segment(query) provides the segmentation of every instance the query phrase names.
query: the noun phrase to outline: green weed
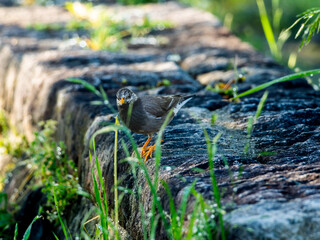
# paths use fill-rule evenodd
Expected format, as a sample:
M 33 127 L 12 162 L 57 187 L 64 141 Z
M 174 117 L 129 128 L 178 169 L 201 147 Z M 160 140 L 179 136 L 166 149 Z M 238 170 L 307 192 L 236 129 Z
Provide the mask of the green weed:
M 312 8 L 305 11 L 297 16 L 299 18 L 285 31 L 287 32 L 288 31 L 298 24 L 298 23 L 302 21 L 303 22 L 300 26 L 300 27 L 295 36 L 295 38 L 296 38 L 301 35 L 302 35 L 302 41 L 300 45 L 299 50 L 305 45 L 307 45 L 310 41 L 313 35 L 319 33 L 320 29 L 320 8 Z
M 268 17 L 266 9 L 264 2 L 264 0 L 256 0 L 256 2 L 258 6 L 260 18 L 264 32 L 266 38 L 272 55 L 277 61 L 280 61 L 282 57 L 281 52 L 280 46 L 279 45 L 276 41 L 274 36 L 274 32 Z M 277 21 L 272 21 L 278 25 L 280 21 L 280 17 L 279 16 Z M 276 3 L 279 1 L 272 1 L 272 3 Z
M 84 80 L 77 78 L 67 78 L 66 81 L 68 81 L 72 83 L 80 84 L 85 88 L 96 95 L 98 97 L 102 99 L 102 100 L 91 101 L 90 103 L 93 105 L 106 105 L 112 112 L 113 113 L 117 113 L 117 112 L 110 103 L 108 99 L 108 96 L 100 84 L 99 89 L 98 89 L 93 85 Z
M 30 236 L 33 223 L 42 217 L 38 215 L 34 217 L 34 218 L 26 230 L 23 236 L 22 240 L 28 240 Z M 16 224 L 16 229 L 18 229 L 17 225 Z
M 211 140 L 205 128 L 203 128 L 203 129 L 205 136 L 207 147 L 208 154 L 209 168 L 211 180 L 211 184 L 212 184 L 215 201 L 217 205 L 217 209 L 220 226 L 221 238 L 224 240 L 226 239 L 225 229 L 224 228 L 223 219 L 222 208 L 220 200 L 220 195 L 217 182 L 214 171 L 214 158 L 216 154 L 217 150 L 217 142 L 221 136 L 221 133 L 218 133 L 212 141 Z
M 92 173 L 92 176 L 94 184 L 94 188 L 95 198 L 99 207 L 99 211 L 98 212 L 100 216 L 101 227 L 102 235 L 104 240 L 109 239 L 109 231 L 108 227 L 109 223 L 108 218 L 108 206 L 106 194 L 100 166 L 95 150 L 95 144 L 93 140 L 93 145 L 95 162 L 98 173 L 98 179 L 102 190 L 103 196 L 103 201 L 101 201 L 100 192 L 98 185 L 98 182 L 93 169 L 93 163 L 91 153 L 89 150 L 89 155 Z
M 253 130 L 253 126 L 256 122 L 258 118 L 261 114 L 263 108 L 267 99 L 268 95 L 268 91 L 265 91 L 265 92 L 261 98 L 259 103 L 257 109 L 256 113 L 254 117 L 250 116 L 248 120 L 247 129 L 247 141 L 244 148 L 244 152 L 245 156 L 247 154 L 250 147 L 250 143 L 251 137 Z
M 68 234 L 66 229 L 68 228 L 66 226 L 62 219 L 60 212 L 59 205 L 57 198 L 56 191 L 55 192 L 55 187 L 52 187 L 52 191 L 54 199 L 54 202 L 58 216 L 59 221 L 61 226 L 66 240 L 68 240 L 69 239 Z M 71 239 L 73 238 L 70 235 Z M 57 238 L 56 235 L 55 237 Z
M 53 136 L 56 130 L 56 122 L 51 120 L 39 124 L 43 129 L 40 131 L 35 133 L 35 138 L 27 149 L 25 149 L 26 159 L 21 163 L 29 166 L 33 177 L 33 183 L 30 185 L 34 188 L 37 187 L 41 187 L 41 191 L 47 196 L 47 201 L 45 205 L 47 209 L 46 213 L 49 220 L 53 222 L 58 220 L 58 215 L 56 210 L 54 195 L 58 199 L 57 203 L 58 209 L 62 212 L 80 195 L 78 194 L 88 196 L 81 188 L 78 183 L 77 170 L 74 162 L 68 159 L 66 152 L 66 148 L 63 142 L 57 143 L 54 141 Z M 53 195 L 53 188 L 55 192 Z
M 18 232 L 18 224 L 16 223 L 15 227 L 14 236 L 14 240 L 17 240 Z
M 0 109 L 0 152 L 5 155 L 10 155 L 12 159 L 16 159 L 21 157 L 23 153 L 23 149 L 27 148 L 28 144 L 25 136 L 21 134 L 19 134 L 15 127 L 8 121 L 7 113 L 3 110 Z
M 59 31 L 63 30 L 70 31 L 75 31 L 82 30 L 86 32 L 88 36 L 77 40 L 82 47 L 87 47 L 96 50 L 121 51 L 126 50 L 129 42 L 133 39 L 146 36 L 148 34 L 154 31 L 161 31 L 168 28 L 172 28 L 173 24 L 168 21 L 152 21 L 148 16 L 144 16 L 141 21 L 135 22 L 124 19 L 120 19 L 109 11 L 108 7 L 94 6 L 90 3 L 70 2 L 66 2 L 65 7 L 75 18 L 65 24 L 59 23 L 36 23 L 28 25 L 27 29 L 45 32 Z M 143 0 L 141 1 L 134 0 L 132 1 L 122 1 L 125 3 L 143 3 L 148 1 Z
M 30 172 L 26 178 L 18 188 L 23 190 L 29 181 L 27 189 L 32 189 L 40 187 L 42 192 L 46 195 L 46 202 L 43 207 L 45 208 L 44 216 L 53 223 L 61 222 L 61 214 L 66 211 L 67 207 L 80 195 L 90 197 L 87 193 L 83 191 L 78 183 L 77 170 L 74 162 L 69 159 L 66 153 L 66 146 L 61 142 L 59 143 L 55 142 L 53 138 L 56 131 L 56 122 L 51 120 L 39 123 L 39 127 L 43 129 L 34 133 L 34 140 L 30 143 L 26 142 L 19 151 L 21 152 L 21 156 L 14 153 L 18 151 L 8 150 L 8 154 L 15 154 L 16 157 L 23 157 L 23 161 L 19 161 L 19 165 L 23 165 L 27 166 Z M 2 206 L 0 213 L 0 231 L 5 231 L 13 222 L 11 215 L 7 211 L 6 193 L 0 193 L 0 206 Z M 12 130 L 10 124 L 4 124 L 3 117 L 1 127 L 4 140 Z M 28 239 L 30 234 L 32 223 L 25 233 L 24 239 Z
M 297 63 L 300 64 L 300 67 L 310 65 L 310 68 L 317 67 L 315 63 L 306 64 L 303 58 L 308 58 L 308 56 L 300 55 L 301 60 L 297 61 L 298 53 L 295 51 L 286 52 L 287 48 L 283 48 L 284 44 L 290 39 L 290 44 L 296 45 L 296 41 L 291 41 L 291 31 L 297 31 L 296 38 L 302 35 L 302 40 L 300 48 L 311 39 L 312 36 L 319 32 L 319 7 L 315 8 L 315 0 L 306 0 L 302 1 L 298 0 L 285 1 L 275 0 L 268 1 L 258 0 L 254 1 L 238 0 L 227 0 L 223 1 L 211 0 L 179 0 L 179 1 L 211 12 L 216 16 L 239 37 L 244 41 L 248 42 L 260 51 L 266 53 L 270 52 L 273 57 L 282 64 L 286 64 L 293 69 Z M 300 12 L 304 12 L 296 17 L 299 17 L 294 24 L 292 24 L 294 17 Z M 256 19 L 260 17 L 260 25 L 258 21 L 251 21 L 251 19 Z M 268 48 L 266 48 L 265 39 L 267 42 Z M 286 55 L 289 55 L 288 60 Z M 288 28 L 291 24 L 292 26 Z M 297 25 L 298 29 L 296 30 Z
M 90 4 L 82 4 L 78 2 L 73 3 L 71 2 L 66 2 L 66 8 L 75 18 L 70 26 L 76 26 L 88 30 L 89 34 L 89 38 L 83 39 L 88 47 L 94 50 L 102 50 L 117 51 L 126 50 L 127 45 L 131 38 L 143 37 L 153 31 L 174 27 L 169 21 L 152 21 L 146 16 L 139 22 L 134 22 L 116 17 L 105 7 L 104 8 L 100 6 L 95 7 Z
M 24 154 L 23 149 L 28 148 L 28 143 L 25 136 L 17 132 L 15 128 L 8 120 L 6 112 L 0 109 L 0 161 L 4 164 L 0 172 L 0 191 L 2 191 L 6 177 L 6 173 L 13 169 L 16 165 L 17 160 Z
M 146 213 L 141 201 L 141 186 L 136 184 L 138 190 L 136 196 L 140 206 L 140 211 L 142 218 L 144 234 L 144 239 L 156 239 L 156 230 L 159 224 L 163 224 L 164 228 L 167 232 L 170 239 L 208 239 L 212 239 L 214 233 L 218 232 L 217 227 L 214 222 L 214 216 L 217 215 L 220 223 L 220 232 L 222 239 L 226 239 L 222 216 L 223 212 L 220 202 L 220 197 L 213 170 L 213 158 L 216 151 L 216 146 L 208 145 L 211 176 L 217 208 L 214 203 L 207 202 L 195 189 L 196 181 L 185 189 L 180 206 L 175 206 L 171 191 L 166 182 L 159 179 L 159 175 L 161 158 L 161 147 L 160 143 L 164 129 L 169 120 L 169 116 L 159 132 L 156 142 L 155 163 L 155 169 L 151 177 L 147 167 L 141 158 L 136 144 L 127 128 L 118 124 L 110 125 L 99 130 L 91 137 L 94 150 L 94 140 L 97 135 L 103 134 L 114 131 L 114 132 L 121 131 L 126 134 L 129 139 L 138 161 L 131 158 L 127 147 L 123 144 L 127 157 L 127 161 L 131 164 L 133 174 L 137 183 L 137 172 L 142 171 L 150 190 L 152 198 L 151 208 L 150 212 Z M 102 205 L 97 181 L 94 176 L 94 171 L 92 170 L 96 199 L 100 210 L 99 212 L 101 221 L 102 231 L 106 232 L 107 227 L 102 224 L 110 223 Z M 160 201 L 158 190 L 161 185 L 166 191 L 170 201 L 170 211 L 166 212 Z M 192 212 L 187 214 L 187 205 L 191 195 L 196 199 L 194 203 Z M 100 185 L 103 192 L 103 199 L 107 199 L 104 196 L 104 187 L 102 178 L 99 177 Z M 99 176 L 99 162 L 95 153 L 96 166 Z M 115 206 L 119 205 L 117 196 L 115 199 Z M 103 239 L 110 239 L 108 235 L 104 235 Z M 214 145 L 218 139 L 218 136 L 213 140 Z M 115 148 L 117 148 L 118 141 L 115 141 Z M 114 174 L 116 182 L 116 167 Z M 92 162 L 91 153 L 89 154 L 91 162 Z M 128 193 L 134 194 L 131 189 Z M 107 206 L 107 201 L 103 204 Z M 114 215 L 112 218 L 116 219 Z M 147 226 L 145 222 L 149 223 Z
M 0 192 L 0 236 L 4 236 L 6 235 L 6 231 L 12 223 L 14 223 L 12 215 L 8 212 L 7 207 L 8 202 L 7 201 L 7 194 L 2 192 Z

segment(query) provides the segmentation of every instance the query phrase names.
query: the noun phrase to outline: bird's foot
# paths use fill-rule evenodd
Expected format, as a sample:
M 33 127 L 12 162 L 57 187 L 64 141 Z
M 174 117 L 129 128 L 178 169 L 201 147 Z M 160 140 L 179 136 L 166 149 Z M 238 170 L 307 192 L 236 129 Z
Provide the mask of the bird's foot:
M 146 157 L 145 158 L 144 162 L 146 162 L 149 157 L 152 158 L 152 155 L 155 150 L 156 146 L 156 144 L 155 144 L 152 146 L 147 147 L 145 151 L 142 156 L 142 157 Z
M 140 157 L 143 158 L 146 154 L 147 148 L 143 147 L 141 150 Z
M 145 157 L 145 161 L 143 162 L 146 162 L 148 158 L 148 157 L 152 158 L 152 155 L 156 148 L 156 144 L 152 145 L 154 146 L 149 146 L 143 149 L 142 149 L 141 153 L 141 157 Z M 162 138 L 161 143 L 163 140 Z
M 149 146 L 141 149 L 141 153 L 140 154 L 141 158 L 145 157 L 150 151 L 150 149 L 153 149 L 154 152 L 155 148 L 155 145 L 151 146 Z
M 147 146 L 149 143 L 151 139 L 151 137 L 148 137 L 147 141 L 145 143 L 142 148 L 140 156 L 141 156 L 141 158 L 145 156 L 146 152 L 149 148 L 149 146 L 147 149 Z

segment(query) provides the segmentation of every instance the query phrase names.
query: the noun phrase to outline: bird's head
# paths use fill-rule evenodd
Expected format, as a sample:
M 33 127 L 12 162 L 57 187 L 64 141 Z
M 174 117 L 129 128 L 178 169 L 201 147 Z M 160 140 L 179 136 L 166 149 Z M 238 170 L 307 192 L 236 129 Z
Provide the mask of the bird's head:
M 131 90 L 127 88 L 121 88 L 117 93 L 116 95 L 117 99 L 117 105 L 120 106 L 121 106 L 125 104 L 130 104 L 135 102 L 138 98 L 136 94 Z

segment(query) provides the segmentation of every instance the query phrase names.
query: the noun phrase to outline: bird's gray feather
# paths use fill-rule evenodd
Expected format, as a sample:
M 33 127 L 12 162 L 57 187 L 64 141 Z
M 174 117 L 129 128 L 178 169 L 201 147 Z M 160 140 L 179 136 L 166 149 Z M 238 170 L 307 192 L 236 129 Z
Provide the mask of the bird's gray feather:
M 168 114 L 170 110 L 176 106 L 179 102 L 182 96 L 178 95 L 173 95 L 171 96 L 142 96 L 141 99 L 143 103 L 143 107 L 146 112 L 156 118 L 163 117 L 164 117 Z

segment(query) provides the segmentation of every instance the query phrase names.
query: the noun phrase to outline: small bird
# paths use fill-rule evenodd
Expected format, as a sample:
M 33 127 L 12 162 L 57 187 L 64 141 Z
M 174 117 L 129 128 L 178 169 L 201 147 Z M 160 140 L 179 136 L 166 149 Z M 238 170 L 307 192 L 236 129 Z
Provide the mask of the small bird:
M 152 138 L 153 134 L 159 131 L 171 109 L 173 109 L 173 114 L 170 116 L 169 123 L 181 108 L 184 105 L 193 97 L 189 96 L 174 95 L 146 96 L 138 97 L 133 91 L 127 88 L 122 88 L 116 93 L 117 101 L 117 105 L 120 117 L 123 123 L 132 131 L 139 134 L 143 134 L 148 135 L 148 139 L 143 146 L 140 155 L 145 158 L 145 163 L 150 155 L 152 158 L 152 154 L 155 150 L 156 144 L 152 146 L 147 147 Z

